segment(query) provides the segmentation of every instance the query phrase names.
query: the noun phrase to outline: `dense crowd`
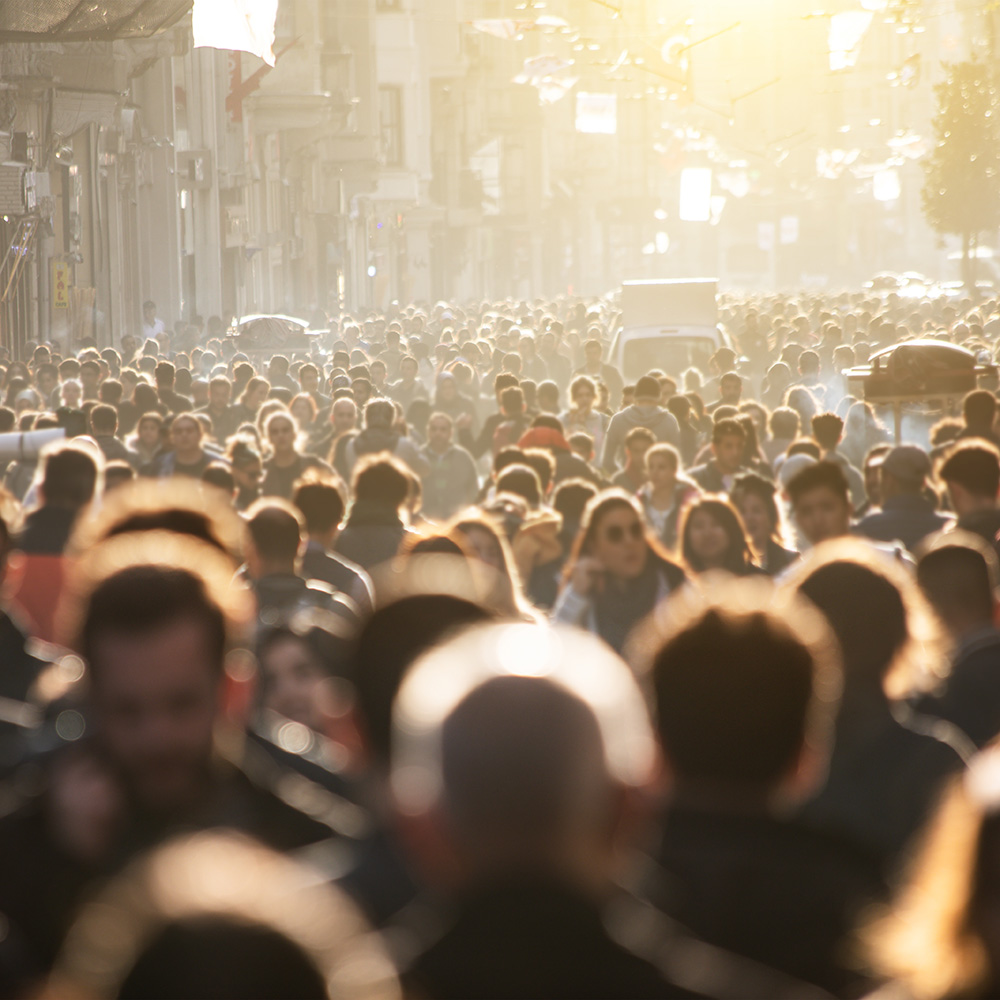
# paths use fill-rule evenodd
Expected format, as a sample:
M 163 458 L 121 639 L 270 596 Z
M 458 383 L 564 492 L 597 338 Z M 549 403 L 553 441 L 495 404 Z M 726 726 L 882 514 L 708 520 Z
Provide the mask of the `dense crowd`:
M 720 320 L 730 343 L 681 371 L 650 370 L 629 385 L 609 359 L 618 321 L 614 301 L 450 304 L 317 319 L 312 351 L 249 348 L 216 317 L 167 329 L 148 302 L 142 333 L 113 348 L 30 343 L 23 360 L 0 352 L 0 580 L 0 995 L 97 997 L 857 997 L 869 995 L 933 1000 L 1000 993 L 1000 749 L 1000 631 L 997 627 L 1000 442 L 994 351 L 1000 350 L 1000 302 L 819 294 L 721 299 Z M 843 373 L 883 348 L 921 337 L 967 346 L 985 364 L 975 391 L 908 407 L 902 443 Z

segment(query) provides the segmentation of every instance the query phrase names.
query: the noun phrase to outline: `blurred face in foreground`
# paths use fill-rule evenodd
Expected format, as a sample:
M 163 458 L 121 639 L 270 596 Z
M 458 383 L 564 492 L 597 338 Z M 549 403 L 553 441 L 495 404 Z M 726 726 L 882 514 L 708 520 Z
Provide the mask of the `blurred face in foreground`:
M 320 729 L 320 706 L 325 696 L 323 670 L 306 644 L 295 636 L 289 636 L 271 643 L 261 657 L 260 663 L 266 686 L 266 706 L 289 719 L 313 729 Z
M 93 706 L 99 739 L 108 761 L 121 778 L 127 792 L 140 806 L 156 813 L 196 805 L 208 786 L 220 675 L 218 664 L 213 662 L 204 625 L 191 619 L 180 619 L 144 633 L 111 632 L 95 640 Z

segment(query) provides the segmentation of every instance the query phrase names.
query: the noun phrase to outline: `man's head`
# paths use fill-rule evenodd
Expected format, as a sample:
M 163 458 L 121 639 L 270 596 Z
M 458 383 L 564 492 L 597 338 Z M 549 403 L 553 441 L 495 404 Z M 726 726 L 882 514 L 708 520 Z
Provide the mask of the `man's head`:
M 360 460 L 355 467 L 352 478 L 352 490 L 356 502 L 363 503 L 367 502 L 383 504 L 397 510 L 403 507 L 409 497 L 410 479 L 406 466 L 392 456 L 383 453 L 366 456 Z
M 786 488 L 794 517 L 799 529 L 810 545 L 814 546 L 828 540 L 846 535 L 850 531 L 851 511 L 849 484 L 841 467 L 834 462 L 818 462 L 808 465 L 790 479 Z
M 80 368 L 79 377 L 84 389 L 84 392 L 87 398 L 93 398 L 96 394 L 101 375 L 101 370 L 99 365 L 96 361 L 90 360 L 81 364 Z
M 777 440 L 786 441 L 792 441 L 798 436 L 800 425 L 800 417 L 797 411 L 789 407 L 779 407 L 772 411 L 769 421 L 769 425 L 772 437 Z
M 969 392 L 963 399 L 963 415 L 965 423 L 968 428 L 981 433 L 991 434 L 996 416 L 997 406 L 997 399 L 990 391 L 983 389 L 979 389 Z
M 746 429 L 736 418 L 724 418 L 713 424 L 713 431 L 711 449 L 716 463 L 723 474 L 733 475 L 743 466 L 743 455 L 746 443 Z
M 739 404 L 742 395 L 743 385 L 742 378 L 736 373 L 730 372 L 721 376 L 720 383 L 720 397 L 725 404 L 734 406 Z
M 451 444 L 453 429 L 453 422 L 451 417 L 443 413 L 437 412 L 432 414 L 428 422 L 428 445 L 431 450 L 440 454 L 444 453 Z
M 960 531 L 949 531 L 937 537 L 920 557 L 917 569 L 917 580 L 921 589 L 955 640 L 960 640 L 964 635 L 990 627 L 993 623 L 996 610 L 999 569 L 996 550 L 978 535 Z
M 504 389 L 501 393 L 500 398 L 500 406 L 503 415 L 507 417 L 515 417 L 520 415 L 524 412 L 525 406 L 524 393 L 518 384 Z
M 897 445 L 888 452 L 881 466 L 881 493 L 883 502 L 899 495 L 916 495 L 920 494 L 931 471 L 930 459 L 923 449 L 914 445 Z
M 600 340 L 592 338 L 586 341 L 584 345 L 584 352 L 587 366 L 591 368 L 599 367 L 602 359 L 603 349 Z
M 626 434 L 624 444 L 627 466 L 634 468 L 644 468 L 645 453 L 656 443 L 655 435 L 648 428 L 640 426 L 633 428 Z
M 504 390 L 518 385 L 518 380 L 517 376 L 509 372 L 499 372 L 494 379 L 494 391 L 498 404 L 500 404 Z
M 653 742 L 638 687 L 624 664 L 598 641 L 582 633 L 539 631 L 536 626 L 498 625 L 474 628 L 435 648 L 417 662 L 403 682 L 393 710 L 392 788 L 407 829 L 432 827 L 460 884 L 513 876 L 566 882 L 586 891 L 603 891 L 610 884 L 625 794 L 647 781 L 653 760 Z
M 639 642 L 640 655 L 652 684 L 657 729 L 668 767 L 681 791 L 705 790 L 731 796 L 734 804 L 746 803 L 748 795 L 770 804 L 776 796 L 798 799 L 808 794 L 823 775 L 840 685 L 839 665 L 831 654 L 836 647 L 820 615 L 803 602 L 777 596 L 769 586 L 744 581 L 721 584 L 710 593 L 687 587 L 655 615 Z
M 143 317 L 146 324 L 151 325 L 153 324 L 156 318 L 156 304 L 151 300 L 147 300 L 143 305 Z
M 255 580 L 271 574 L 294 574 L 303 543 L 304 524 L 300 514 L 290 503 L 274 498 L 263 498 L 255 502 L 247 513 L 247 533 L 246 558 L 248 574 Z
M 661 389 L 659 381 L 653 376 L 649 375 L 645 375 L 639 379 L 636 384 L 634 396 L 636 405 L 645 406 L 656 405 L 660 402 Z
M 843 432 L 844 422 L 837 414 L 829 412 L 816 415 L 812 419 L 812 435 L 824 453 L 828 453 L 834 450 L 840 442 Z
M 343 493 L 338 485 L 332 482 L 318 481 L 306 481 L 297 485 L 293 498 L 293 503 L 303 517 L 307 533 L 311 537 L 320 539 L 327 545 L 331 544 L 337 533 L 345 512 L 345 501 Z
M 99 574 L 95 583 L 85 583 L 77 611 L 75 647 L 88 663 L 90 675 L 89 700 L 97 739 L 107 762 L 120 779 L 129 798 L 142 809 L 162 814 L 199 806 L 209 788 L 214 728 L 217 721 L 224 659 L 234 620 L 227 590 L 233 564 L 214 547 L 165 532 L 151 532 L 141 536 L 127 535 L 104 542 L 85 558 L 91 565 L 128 566 Z
M 174 365 L 168 361 L 161 361 L 156 366 L 154 370 L 154 378 L 158 389 L 169 390 L 173 388 L 176 375 L 176 370 Z
M 394 405 L 390 400 L 383 398 L 374 398 L 367 403 L 364 410 L 364 424 L 367 429 L 380 429 L 387 430 L 391 428 L 396 418 L 396 413 Z
M 212 378 L 209 384 L 209 406 L 215 410 L 219 410 L 223 409 L 229 405 L 232 395 L 232 384 L 225 376 L 217 376 Z
M 192 415 L 184 413 L 176 415 L 171 424 L 170 431 L 171 444 L 175 453 L 181 460 L 190 462 L 200 452 L 203 433 L 203 427 L 199 420 Z
M 118 415 L 116 409 L 112 406 L 104 404 L 98 404 L 91 409 L 89 419 L 92 432 L 96 438 L 116 435 L 118 424 Z
M 868 451 L 864 460 L 863 474 L 866 496 L 873 507 L 880 507 L 882 502 L 881 481 L 881 467 L 885 457 L 892 448 L 887 444 L 881 444 L 875 446 Z
M 938 476 L 947 486 L 953 509 L 959 517 L 979 511 L 995 508 L 1000 490 L 1000 453 L 995 446 L 983 440 L 970 440 L 961 443 L 952 450 L 939 467 Z
M 80 509 L 90 502 L 94 497 L 98 479 L 98 464 L 90 452 L 81 447 L 71 443 L 58 446 L 44 457 L 40 490 L 45 505 L 73 509 Z

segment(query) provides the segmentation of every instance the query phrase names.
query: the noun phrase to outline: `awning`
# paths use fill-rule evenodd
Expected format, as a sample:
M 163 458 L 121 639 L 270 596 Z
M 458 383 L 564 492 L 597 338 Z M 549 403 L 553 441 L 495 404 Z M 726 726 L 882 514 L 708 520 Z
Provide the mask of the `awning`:
M 0 42 L 19 41 L 104 41 L 150 36 L 174 24 L 192 8 L 192 0 L 0 0 Z

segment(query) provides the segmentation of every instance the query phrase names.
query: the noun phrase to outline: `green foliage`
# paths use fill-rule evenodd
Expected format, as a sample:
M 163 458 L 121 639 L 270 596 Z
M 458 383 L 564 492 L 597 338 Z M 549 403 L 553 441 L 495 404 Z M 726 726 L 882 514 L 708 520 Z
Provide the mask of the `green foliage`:
M 976 235 L 1000 227 L 1000 103 L 990 68 L 978 60 L 945 65 L 947 78 L 937 86 L 938 112 L 933 121 L 935 147 L 924 161 L 925 181 L 922 193 L 923 209 L 928 222 L 936 232 L 962 235 L 965 250 Z

